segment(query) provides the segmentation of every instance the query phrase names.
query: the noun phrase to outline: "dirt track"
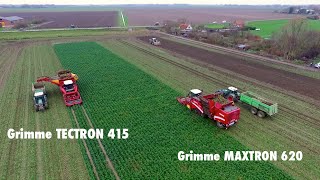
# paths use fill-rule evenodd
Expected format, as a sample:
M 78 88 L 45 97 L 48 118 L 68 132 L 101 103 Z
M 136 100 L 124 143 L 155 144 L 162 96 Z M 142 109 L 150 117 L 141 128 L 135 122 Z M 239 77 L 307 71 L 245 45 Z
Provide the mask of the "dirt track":
M 183 44 L 178 43 L 168 40 L 159 38 L 162 43 L 161 47 L 168 50 L 178 53 L 191 58 L 226 69 L 245 76 L 256 79 L 256 80 L 274 85 L 284 89 L 296 92 L 315 99 L 320 100 L 319 92 L 320 86 L 320 80 L 315 79 L 293 73 L 277 69 L 260 64 L 225 55 L 213 52 L 203 49 Z M 138 38 L 146 42 L 147 42 L 150 37 L 140 37 Z

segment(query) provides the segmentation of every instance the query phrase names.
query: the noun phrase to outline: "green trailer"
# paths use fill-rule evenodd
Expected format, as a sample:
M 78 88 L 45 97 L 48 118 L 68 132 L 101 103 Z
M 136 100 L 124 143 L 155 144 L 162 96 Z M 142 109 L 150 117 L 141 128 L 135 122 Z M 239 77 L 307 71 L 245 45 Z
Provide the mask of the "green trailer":
M 271 102 L 271 101 L 261 97 L 249 91 L 245 92 L 240 94 L 240 101 L 251 106 L 251 113 L 260 117 L 261 118 L 265 117 L 267 115 L 271 116 L 277 113 L 278 111 L 278 104 L 276 103 Z

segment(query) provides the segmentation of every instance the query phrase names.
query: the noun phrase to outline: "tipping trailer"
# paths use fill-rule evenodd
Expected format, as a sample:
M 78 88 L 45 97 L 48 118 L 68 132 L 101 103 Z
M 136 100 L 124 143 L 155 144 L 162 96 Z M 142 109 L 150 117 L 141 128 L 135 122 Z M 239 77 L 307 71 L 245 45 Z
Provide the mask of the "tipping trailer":
M 251 113 L 261 118 L 264 118 L 266 115 L 271 116 L 277 113 L 278 111 L 278 104 L 265 99 L 249 91 L 243 93 L 241 93 L 240 100 L 240 101 L 251 106 Z
M 213 120 L 217 122 L 217 126 L 220 128 L 224 128 L 226 129 L 232 126 L 237 123 L 240 117 L 240 108 L 234 105 L 234 102 L 229 100 L 224 99 L 221 95 L 221 93 L 217 93 L 205 95 L 203 97 L 202 92 L 202 91 L 198 89 L 192 89 L 186 97 L 178 97 L 177 99 L 179 103 L 184 105 L 189 109 L 194 111 L 203 117 L 208 117 Z
M 35 111 L 45 111 L 43 110 L 48 109 L 48 102 L 46 93 L 45 88 L 45 86 L 41 83 L 34 83 L 32 84 L 33 100 Z

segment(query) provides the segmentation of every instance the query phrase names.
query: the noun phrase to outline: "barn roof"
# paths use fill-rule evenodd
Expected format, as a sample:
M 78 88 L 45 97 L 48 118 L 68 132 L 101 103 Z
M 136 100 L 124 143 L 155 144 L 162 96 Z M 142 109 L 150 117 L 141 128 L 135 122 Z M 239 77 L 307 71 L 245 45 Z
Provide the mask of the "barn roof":
M 23 18 L 16 16 L 11 16 L 7 17 L 2 17 L 2 19 L 10 21 L 13 21 L 22 20 Z
M 186 24 L 180 24 L 179 28 L 181 29 L 185 29 L 189 26 Z

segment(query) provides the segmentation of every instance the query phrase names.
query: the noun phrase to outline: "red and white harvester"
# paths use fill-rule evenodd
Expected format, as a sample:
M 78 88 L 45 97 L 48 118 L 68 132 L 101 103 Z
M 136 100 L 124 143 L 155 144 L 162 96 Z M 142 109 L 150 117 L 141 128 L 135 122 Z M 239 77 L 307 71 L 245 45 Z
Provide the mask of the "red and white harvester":
M 222 95 L 222 94 L 218 92 L 213 94 L 203 95 L 202 96 L 202 91 L 198 89 L 192 89 L 190 91 L 186 97 L 179 97 L 177 98 L 178 102 L 184 105 L 189 109 L 194 111 L 203 117 L 208 117 L 211 119 L 216 121 L 219 128 L 224 128 L 226 129 L 233 125 L 237 123 L 240 117 L 240 108 L 234 105 L 234 102 L 230 99 L 225 99 Z
M 78 80 L 78 76 L 75 74 L 71 73 L 71 71 L 67 70 L 62 70 L 58 72 L 56 76 L 50 77 L 45 76 L 37 78 L 37 82 L 49 82 L 58 86 L 59 86 L 61 92 L 62 92 L 65 105 L 69 107 L 78 104 L 82 104 L 82 100 L 80 94 L 78 90 L 78 85 L 77 87 L 76 81 Z

